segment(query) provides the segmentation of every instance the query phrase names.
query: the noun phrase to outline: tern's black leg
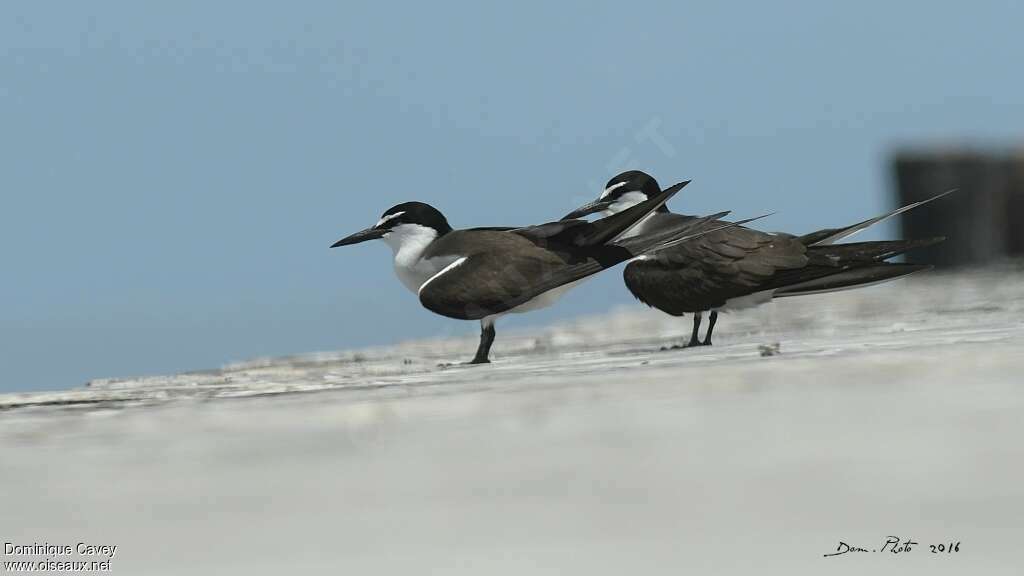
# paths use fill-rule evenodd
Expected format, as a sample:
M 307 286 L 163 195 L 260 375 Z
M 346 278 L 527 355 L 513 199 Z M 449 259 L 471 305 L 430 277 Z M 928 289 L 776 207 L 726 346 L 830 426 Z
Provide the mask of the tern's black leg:
M 473 359 L 467 364 L 482 364 L 489 363 L 489 352 L 496 335 L 496 331 L 493 323 L 486 324 L 481 321 L 481 332 L 479 346 Z
M 711 339 L 712 333 L 717 320 L 718 315 L 718 311 L 711 311 L 709 319 L 709 323 L 705 338 L 702 345 L 712 345 Z
M 703 315 L 700 311 L 694 314 L 692 335 L 687 347 L 699 346 L 701 343 L 698 338 L 699 330 L 700 326 L 702 322 Z

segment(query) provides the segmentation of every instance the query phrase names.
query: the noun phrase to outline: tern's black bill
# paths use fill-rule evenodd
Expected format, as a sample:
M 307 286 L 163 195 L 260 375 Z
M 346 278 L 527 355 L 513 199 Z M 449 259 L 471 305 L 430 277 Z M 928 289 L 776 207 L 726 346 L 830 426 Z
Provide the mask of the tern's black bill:
M 355 244 L 371 240 L 382 238 L 389 230 L 385 229 L 369 228 L 353 234 L 339 240 L 330 246 L 332 248 Z
M 598 212 L 605 210 L 614 203 L 611 201 L 603 201 L 599 200 L 584 205 L 571 212 L 562 218 L 562 220 L 577 219 Z

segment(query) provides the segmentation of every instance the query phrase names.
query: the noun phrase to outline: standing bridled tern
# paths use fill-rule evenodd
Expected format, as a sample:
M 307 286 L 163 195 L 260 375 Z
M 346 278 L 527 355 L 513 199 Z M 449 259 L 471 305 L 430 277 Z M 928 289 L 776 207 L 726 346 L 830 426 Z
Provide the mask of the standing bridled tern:
M 549 306 L 573 286 L 589 276 L 653 249 L 676 245 L 709 232 L 707 223 L 727 213 L 662 227 L 654 234 L 630 234 L 632 227 L 659 208 L 689 182 L 682 182 L 605 218 L 591 222 L 573 219 L 521 228 L 482 228 L 454 230 L 440 211 L 425 203 L 411 202 L 400 204 L 386 211 L 375 225 L 335 242 L 332 248 L 381 238 L 392 249 L 396 274 L 403 285 L 417 294 L 422 305 L 429 310 L 450 318 L 481 321 L 481 333 L 479 346 L 471 364 L 487 363 L 495 334 L 494 321 L 503 314 L 524 312 Z
M 639 301 L 674 316 L 694 313 L 691 339 L 685 347 L 711 344 L 711 337 L 719 312 L 757 306 L 778 297 L 803 295 L 842 290 L 871 285 L 899 278 L 932 267 L 928 265 L 893 263 L 884 260 L 911 250 L 941 242 L 944 238 L 835 244 L 839 241 L 886 219 L 944 196 L 948 192 L 847 227 L 821 230 L 801 236 L 763 232 L 740 226 L 722 228 L 694 240 L 637 259 L 626 266 L 624 276 L 626 286 Z M 634 170 L 621 173 L 609 180 L 600 198 L 573 211 L 565 218 L 574 219 L 598 212 L 605 216 L 626 211 L 661 192 L 656 180 L 646 173 Z M 626 233 L 639 235 L 656 234 L 660 229 L 682 226 L 699 218 L 671 212 L 663 205 Z M 711 313 L 704 341 L 697 337 L 704 311 Z M 709 222 L 703 226 L 718 227 L 722 222 Z

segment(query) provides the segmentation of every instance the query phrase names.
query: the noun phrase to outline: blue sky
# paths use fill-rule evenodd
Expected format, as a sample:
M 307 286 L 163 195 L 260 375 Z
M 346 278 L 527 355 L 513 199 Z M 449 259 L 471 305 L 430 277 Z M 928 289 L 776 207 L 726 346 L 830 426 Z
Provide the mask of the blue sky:
M 437 2 L 420 5 L 344 2 L 23 2 L 8 6 L 0 23 L 0 240 L 0 391 L 71 388 L 93 378 L 201 369 L 256 356 L 366 346 L 440 334 L 475 334 L 477 326 L 431 315 L 394 279 L 388 249 L 380 244 L 328 251 L 336 238 L 373 223 L 385 209 L 404 200 L 425 200 L 444 211 L 454 226 L 519 225 L 554 219 L 597 193 L 608 177 L 624 168 L 645 168 L 665 184 L 692 177 L 693 183 L 672 203 L 675 210 L 702 214 L 731 208 L 738 217 L 777 211 L 764 228 L 801 231 L 855 221 L 891 207 L 887 154 L 902 143 L 1009 145 L 1020 142 L 1024 123 L 1024 77 L 1019 73 L 1024 5 L 1015 2 L 699 3 L 518 2 L 499 6 Z M 504 321 L 498 331 L 633 303 L 616 271 L 580 287 L 553 309 Z

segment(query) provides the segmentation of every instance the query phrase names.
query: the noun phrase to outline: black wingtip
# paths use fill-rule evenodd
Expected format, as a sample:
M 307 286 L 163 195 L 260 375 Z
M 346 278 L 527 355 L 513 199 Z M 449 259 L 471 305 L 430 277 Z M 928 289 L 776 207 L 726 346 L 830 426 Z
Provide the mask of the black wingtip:
M 658 209 L 665 204 L 676 194 L 683 188 L 689 184 L 692 180 L 686 180 L 675 184 L 664 190 L 659 194 L 641 204 L 648 204 L 654 201 L 652 211 Z
M 687 180 L 677 183 L 661 192 L 663 194 L 668 194 L 670 197 L 689 184 L 693 180 Z
M 578 245 L 597 245 L 615 242 L 647 216 L 657 210 L 691 181 L 687 180 L 676 184 L 623 211 L 595 221 L 591 223 L 589 232 L 579 240 Z
M 744 219 L 733 223 L 733 225 L 737 226 L 745 224 L 752 222 L 775 215 L 775 211 L 770 213 L 768 213 L 750 218 Z

